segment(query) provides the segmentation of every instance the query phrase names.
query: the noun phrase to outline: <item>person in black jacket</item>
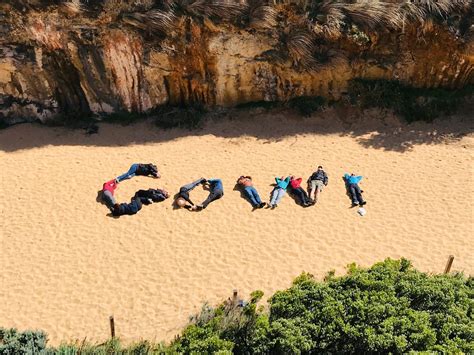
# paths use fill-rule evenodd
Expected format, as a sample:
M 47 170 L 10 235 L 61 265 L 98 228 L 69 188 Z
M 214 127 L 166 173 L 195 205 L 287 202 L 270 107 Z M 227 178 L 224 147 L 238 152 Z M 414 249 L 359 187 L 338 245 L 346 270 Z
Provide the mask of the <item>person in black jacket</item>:
M 136 214 L 137 212 L 141 210 L 142 206 L 142 204 L 139 198 L 133 197 L 130 203 L 124 203 L 118 204 L 118 203 L 113 206 L 112 213 L 113 216 L 132 215 Z
M 156 178 L 160 178 L 161 176 L 158 171 L 156 165 L 149 163 L 150 164 L 135 163 L 137 164 L 132 164 L 129 170 L 125 173 L 121 175 L 116 178 L 117 182 L 120 182 L 124 180 L 129 179 L 135 176 L 152 176 Z
M 324 170 L 322 166 L 318 166 L 317 171 L 316 171 L 310 176 L 308 180 L 309 194 L 310 199 L 314 205 L 318 200 L 318 197 L 324 186 L 327 186 L 328 182 L 328 177 Z
M 149 189 L 147 190 L 139 190 L 135 193 L 134 197 L 140 199 L 140 202 L 145 205 L 149 205 L 153 202 L 159 202 L 163 201 L 169 197 L 169 193 L 167 191 L 160 189 Z

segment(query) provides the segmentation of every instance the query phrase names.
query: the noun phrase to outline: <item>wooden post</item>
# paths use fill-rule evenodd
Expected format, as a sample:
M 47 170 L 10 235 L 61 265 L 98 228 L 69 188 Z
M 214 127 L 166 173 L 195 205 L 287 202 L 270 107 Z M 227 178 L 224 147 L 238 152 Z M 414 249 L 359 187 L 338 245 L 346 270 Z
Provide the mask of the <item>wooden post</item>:
M 115 330 L 114 317 L 112 314 L 109 318 L 110 324 L 111 337 L 114 338 L 115 338 Z
M 454 256 L 452 255 L 450 255 L 447 262 L 444 273 L 447 274 L 450 272 L 453 261 L 454 260 Z
M 232 304 L 235 306 L 237 304 L 238 300 L 238 290 L 236 289 L 233 290 Z

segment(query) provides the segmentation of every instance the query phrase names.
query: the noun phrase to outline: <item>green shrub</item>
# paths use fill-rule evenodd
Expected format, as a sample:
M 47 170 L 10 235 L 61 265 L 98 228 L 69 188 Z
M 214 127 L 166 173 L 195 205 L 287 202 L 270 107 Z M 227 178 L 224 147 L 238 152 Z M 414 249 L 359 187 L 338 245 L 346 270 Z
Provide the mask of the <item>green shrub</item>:
M 348 95 L 352 103 L 363 108 L 379 107 L 380 108 L 390 109 L 399 114 L 408 122 L 419 121 L 425 121 L 429 122 L 443 114 L 447 115 L 455 113 L 457 108 L 464 99 L 471 97 L 474 93 L 474 86 L 469 86 L 458 90 L 417 88 L 405 86 L 395 81 L 355 79 L 349 83 Z
M 216 308 L 205 305 L 179 337 L 168 346 L 142 342 L 123 348 L 116 338 L 101 345 L 75 344 L 45 349 L 46 335 L 41 332 L 31 332 L 19 333 L 14 330 L 0 329 L 0 354 L 134 354 L 232 354 L 373 353 L 407 353 L 411 352 L 450 353 L 474 353 L 474 279 L 461 274 L 431 275 L 416 271 L 407 259 L 395 260 L 388 259 L 367 269 L 349 265 L 347 275 L 338 278 L 330 271 L 323 281 L 316 281 L 312 275 L 304 273 L 295 279 L 291 287 L 286 290 L 277 292 L 269 299 L 269 310 L 257 306 L 263 295 L 261 291 L 252 292 L 249 302 L 229 299 Z
M 19 354 L 32 355 L 40 354 L 46 347 L 47 336 L 43 331 L 31 331 L 19 332 L 15 329 L 8 329 L 0 328 L 0 354 L 11 355 Z
M 407 260 L 394 261 L 389 259 L 367 270 L 351 265 L 347 276 L 340 277 L 328 276 L 324 282 L 318 282 L 310 274 L 304 274 L 297 278 L 288 290 L 278 292 L 270 298 L 270 315 L 245 305 L 236 321 L 228 321 L 229 313 L 217 313 L 204 325 L 191 325 L 174 345 L 184 352 L 192 351 L 192 346 L 220 339 L 231 343 L 234 353 L 293 353 L 398 353 L 414 351 L 463 352 L 469 353 L 474 351 L 473 292 L 473 280 L 460 275 L 428 275 L 414 270 Z

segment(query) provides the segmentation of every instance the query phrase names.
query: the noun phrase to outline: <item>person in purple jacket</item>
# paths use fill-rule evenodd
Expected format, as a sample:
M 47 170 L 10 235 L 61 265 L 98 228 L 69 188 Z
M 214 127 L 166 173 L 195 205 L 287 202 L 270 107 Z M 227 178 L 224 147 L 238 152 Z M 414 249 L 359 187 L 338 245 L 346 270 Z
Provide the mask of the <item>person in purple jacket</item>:
M 352 201 L 352 207 L 354 207 L 358 205 L 362 206 L 366 204 L 362 196 L 362 192 L 358 184 L 362 179 L 362 176 L 357 176 L 354 174 L 350 175 L 346 173 L 344 176 L 344 179 L 346 183 L 346 187 Z

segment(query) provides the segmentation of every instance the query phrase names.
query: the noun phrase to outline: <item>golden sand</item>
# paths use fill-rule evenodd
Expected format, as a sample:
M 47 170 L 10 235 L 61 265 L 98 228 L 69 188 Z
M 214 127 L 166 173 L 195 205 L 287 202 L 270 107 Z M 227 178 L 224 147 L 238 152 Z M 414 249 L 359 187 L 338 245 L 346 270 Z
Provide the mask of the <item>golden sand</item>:
M 234 119 L 208 123 L 203 130 L 191 132 L 179 129 L 163 131 L 145 122 L 126 127 L 102 124 L 98 135 L 85 136 L 83 132 L 26 124 L 0 131 L 0 234 L 0 326 L 46 330 L 53 344 L 72 339 L 104 340 L 108 335 L 108 316 L 114 314 L 118 336 L 127 341 L 142 339 L 168 340 L 183 328 L 189 317 L 206 301 L 215 304 L 228 297 L 234 288 L 244 295 L 261 288 L 267 296 L 290 285 L 293 278 L 304 270 L 320 277 L 333 268 L 341 274 L 347 264 L 353 262 L 366 266 L 389 257 L 411 259 L 416 267 L 426 272 L 442 272 L 449 254 L 455 255 L 453 270 L 474 273 L 473 218 L 474 175 L 473 162 L 474 134 L 468 118 L 425 124 L 399 125 L 394 118 L 376 121 L 366 119 L 350 124 L 327 112 L 310 119 L 293 118 L 288 113 L 266 114 L 240 114 Z M 120 184 L 115 196 L 121 201 L 127 200 L 140 188 L 163 187 L 174 193 L 182 185 L 202 176 L 207 178 L 220 177 L 224 182 L 225 196 L 200 213 L 172 209 L 171 200 L 144 207 L 137 215 L 115 219 L 108 216 L 106 207 L 96 202 L 97 193 L 103 182 L 125 172 L 133 162 L 155 162 L 163 176 L 160 180 L 140 176 Z M 318 164 L 323 165 L 329 176 L 329 186 L 323 191 L 318 205 L 305 209 L 298 207 L 288 194 L 276 210 L 252 210 L 250 204 L 233 190 L 236 178 L 242 174 L 251 175 L 260 194 L 267 202 L 274 176 L 293 174 L 306 179 Z M 361 218 L 350 205 L 341 176 L 347 171 L 365 176 L 360 185 L 365 192 L 367 215 Z M 207 195 L 199 186 L 191 196 L 197 203 Z

